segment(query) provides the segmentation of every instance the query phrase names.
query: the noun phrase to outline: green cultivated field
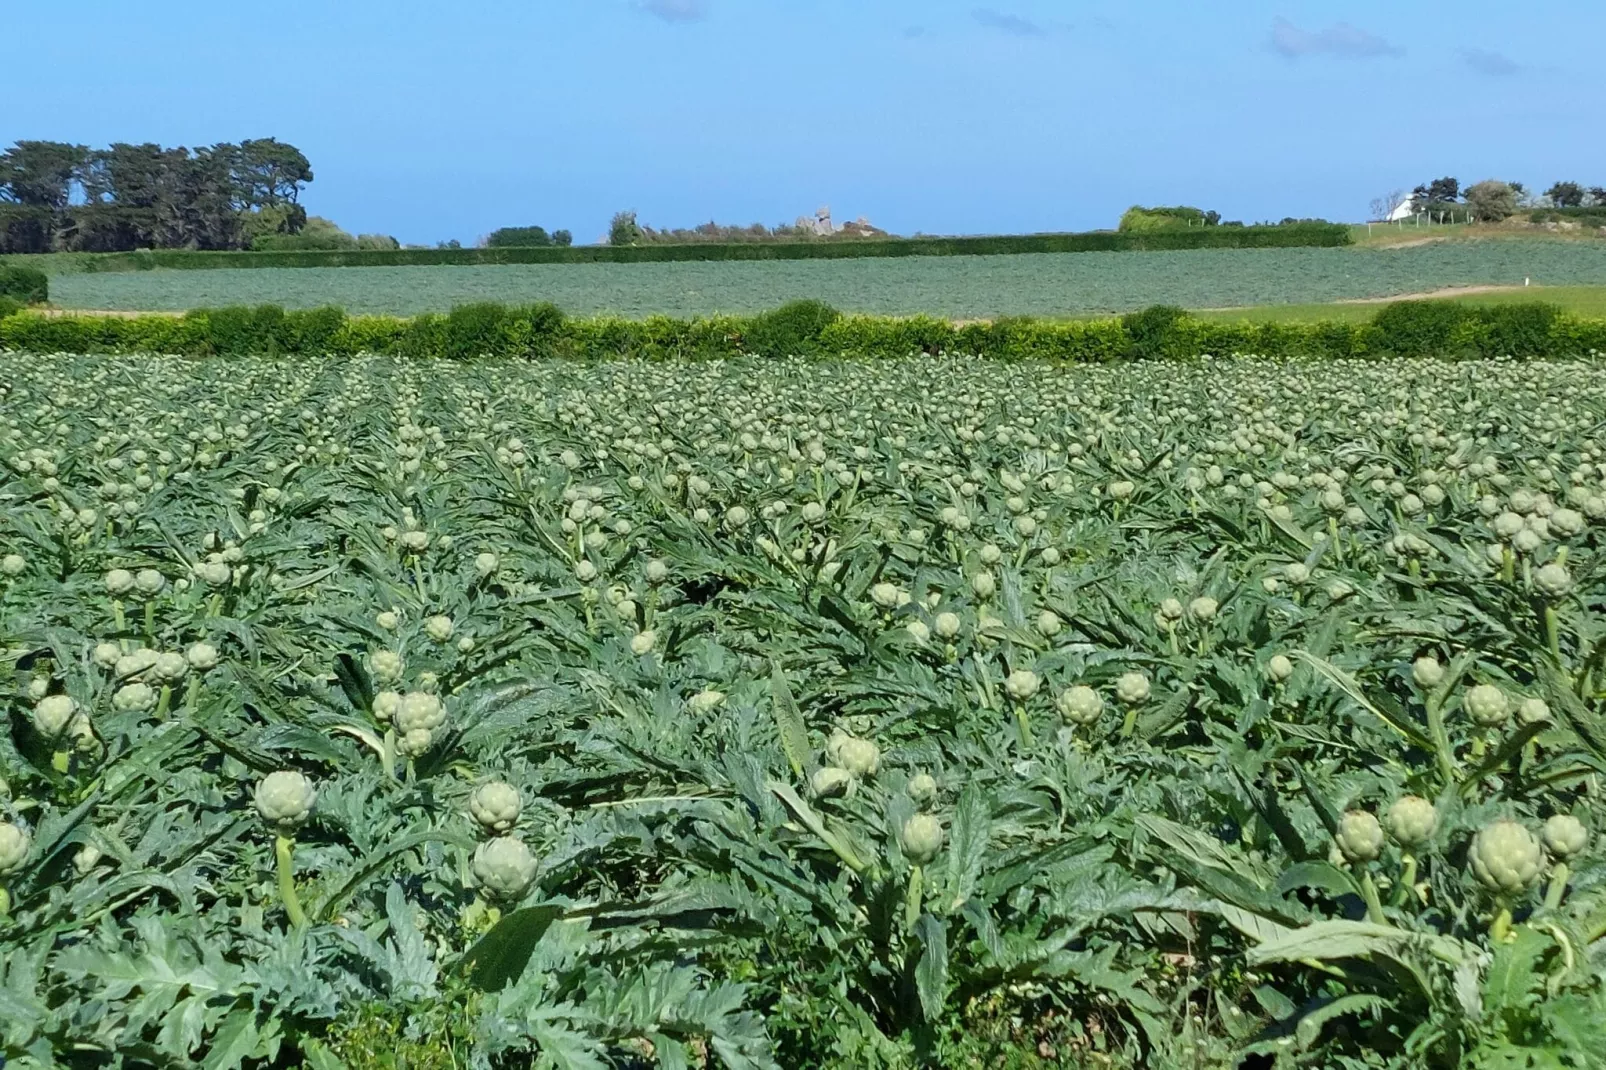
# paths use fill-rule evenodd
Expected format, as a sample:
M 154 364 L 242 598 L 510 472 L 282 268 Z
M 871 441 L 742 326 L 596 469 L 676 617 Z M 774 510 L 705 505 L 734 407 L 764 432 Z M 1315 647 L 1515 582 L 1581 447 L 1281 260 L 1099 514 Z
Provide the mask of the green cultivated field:
M 1413 293 L 1449 286 L 1521 283 L 1525 276 L 1545 285 L 1606 284 L 1606 243 L 1515 241 L 1442 243 L 1399 249 L 1356 248 L 1045 254 L 820 261 L 278 269 L 67 274 L 52 278 L 52 300 L 64 309 L 179 310 L 197 307 L 268 303 L 303 309 L 332 303 L 360 313 L 414 314 L 476 301 L 553 302 L 572 314 L 614 313 L 630 317 L 754 312 L 797 298 L 817 298 L 849 312 L 988 318 L 1011 315 L 1069 316 L 1125 311 L 1157 303 L 1203 308 L 1312 303 Z

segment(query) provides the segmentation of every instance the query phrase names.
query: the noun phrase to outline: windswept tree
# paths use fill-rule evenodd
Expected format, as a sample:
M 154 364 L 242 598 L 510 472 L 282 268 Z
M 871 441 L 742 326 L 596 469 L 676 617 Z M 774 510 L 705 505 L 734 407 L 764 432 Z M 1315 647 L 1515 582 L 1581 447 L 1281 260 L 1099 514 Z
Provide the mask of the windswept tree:
M 1546 191 L 1545 196 L 1549 198 L 1553 206 L 1560 208 L 1574 208 L 1583 206 L 1585 198 L 1585 188 L 1578 183 L 1569 181 L 1558 181 Z
M 1499 222 L 1515 214 L 1518 209 L 1518 193 L 1511 183 L 1491 179 L 1480 182 L 1468 188 L 1466 192 L 1466 202 L 1473 215 L 1481 222 Z

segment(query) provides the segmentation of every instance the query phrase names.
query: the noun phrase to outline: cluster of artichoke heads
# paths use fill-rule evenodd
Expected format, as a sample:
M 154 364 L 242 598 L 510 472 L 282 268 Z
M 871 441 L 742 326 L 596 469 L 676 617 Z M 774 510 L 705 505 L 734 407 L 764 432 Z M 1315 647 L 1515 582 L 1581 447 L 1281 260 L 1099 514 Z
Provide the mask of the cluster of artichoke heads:
M 879 771 L 881 754 L 875 741 L 855 737 L 840 729 L 836 729 L 828 740 L 825 748 L 828 764 L 816 770 L 811 778 L 810 787 L 816 798 L 832 798 L 852 794 L 860 780 L 872 777 Z
M 372 708 L 375 718 L 382 723 L 393 725 L 397 739 L 397 751 L 405 757 L 415 758 L 427 753 L 434 744 L 437 732 L 445 725 L 447 718 L 445 707 L 440 697 L 428 690 L 417 690 L 404 693 L 386 689 L 375 695 Z M 379 650 L 373 658 L 391 652 Z
M 494 780 L 483 783 L 474 790 L 469 799 L 469 813 L 478 826 L 489 838 L 477 848 L 473 858 L 472 871 L 477 884 L 494 899 L 514 900 L 521 896 L 534 880 L 538 867 L 536 858 L 521 838 L 511 833 L 523 808 L 518 789 L 504 781 Z

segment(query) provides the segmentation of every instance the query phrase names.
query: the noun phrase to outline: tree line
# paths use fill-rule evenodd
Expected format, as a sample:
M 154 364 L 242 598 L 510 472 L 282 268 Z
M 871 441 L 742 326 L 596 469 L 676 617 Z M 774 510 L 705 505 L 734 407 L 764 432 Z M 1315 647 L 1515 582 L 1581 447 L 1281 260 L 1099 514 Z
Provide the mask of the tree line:
M 150 248 L 243 249 L 265 234 L 297 234 L 308 221 L 298 197 L 314 177 L 308 158 L 294 146 L 271 137 L 190 148 L 121 143 L 102 148 L 50 141 L 19 141 L 0 154 L 0 253 L 105 252 Z
M 1488 179 L 1463 188 L 1460 181 L 1451 175 L 1417 185 L 1408 195 L 1402 189 L 1372 202 L 1373 218 L 1387 219 L 1402 205 L 1408 204 L 1414 214 L 1458 218 L 1464 213 L 1468 221 L 1499 222 L 1527 209 L 1606 209 L 1606 187 L 1584 185 L 1574 181 L 1557 181 L 1541 194 L 1533 194 L 1522 182 Z

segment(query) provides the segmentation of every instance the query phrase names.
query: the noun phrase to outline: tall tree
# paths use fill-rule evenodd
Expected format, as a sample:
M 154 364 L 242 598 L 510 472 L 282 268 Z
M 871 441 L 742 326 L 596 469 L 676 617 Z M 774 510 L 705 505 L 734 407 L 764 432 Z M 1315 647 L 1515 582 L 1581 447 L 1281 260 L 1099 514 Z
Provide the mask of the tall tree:
M 1545 194 L 1551 201 L 1554 206 L 1562 208 L 1574 208 L 1583 206 L 1585 194 L 1584 188 L 1579 183 L 1568 181 L 1557 181 Z

